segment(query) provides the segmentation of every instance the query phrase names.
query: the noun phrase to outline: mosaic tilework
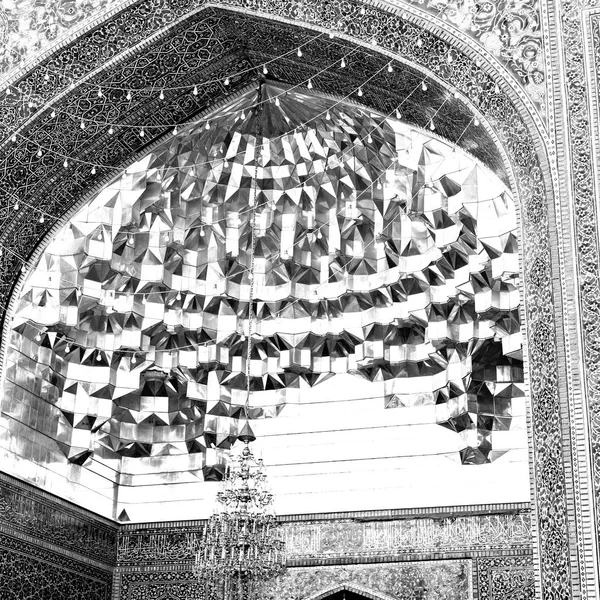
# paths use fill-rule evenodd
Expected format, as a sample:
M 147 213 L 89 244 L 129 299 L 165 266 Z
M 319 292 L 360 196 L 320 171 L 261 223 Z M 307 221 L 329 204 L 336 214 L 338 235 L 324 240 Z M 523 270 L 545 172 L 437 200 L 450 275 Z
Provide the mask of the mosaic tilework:
M 478 2 L 474 0 L 427 0 L 420 3 L 420 8 L 427 10 L 433 17 L 441 18 L 445 24 L 471 36 L 491 55 L 499 59 L 521 84 L 541 111 L 545 111 L 544 49 L 538 0 L 504 0 L 493 2 Z M 65 37 L 85 20 L 130 3 L 102 0 L 47 0 L 42 4 L 26 0 L 17 0 L 0 8 L 0 72 L 7 72 L 41 49 L 47 49 L 58 39 Z M 328 4 L 318 17 L 325 28 L 335 23 L 340 27 L 350 27 L 358 21 L 370 22 L 374 15 L 368 3 L 351 5 L 337 0 Z M 177 12 L 170 3 L 153 0 L 152 4 L 153 22 L 166 26 L 176 18 Z M 304 2 L 298 9 L 302 17 L 310 21 L 317 15 L 313 6 Z M 236 6 L 245 4 L 235 0 L 224 3 Z M 202 2 L 198 1 L 193 5 L 200 6 Z M 269 2 L 275 6 L 279 2 Z
M 2 583 L 2 600 L 65 600 L 109 600 L 111 595 L 112 574 L 104 571 L 41 549 L 22 540 L 0 534 L 0 579 Z
M 111 565 L 116 561 L 117 528 L 90 516 L 67 509 L 62 505 L 42 496 L 32 489 L 26 489 L 21 485 L 11 482 L 4 474 L 0 480 L 0 526 L 9 527 L 13 532 L 47 540 L 69 551 L 83 553 L 88 557 Z
M 325 596 L 338 589 L 346 589 L 361 592 L 369 591 L 377 597 L 379 593 L 385 598 L 401 598 L 405 600 L 472 600 L 470 559 L 465 560 L 399 563 L 389 563 L 374 565 L 353 565 L 329 567 L 290 568 L 286 575 L 277 579 L 264 590 L 263 597 L 269 600 L 280 598 L 303 600 Z M 184 569 L 177 570 L 124 572 L 120 577 L 120 600 L 163 600 L 193 596 L 198 593 L 198 586 L 191 573 Z
M 13 400 L 13 412 L 40 397 L 46 405 L 40 420 L 73 463 L 82 464 L 95 452 L 104 457 L 153 457 L 227 450 L 236 439 L 245 396 L 246 346 L 250 276 L 250 205 L 256 202 L 255 311 L 259 317 L 249 369 L 252 379 L 252 418 L 276 416 L 286 402 L 298 401 L 300 391 L 338 373 L 350 372 L 383 386 L 387 408 L 436 404 L 438 422 L 461 437 L 463 464 L 480 464 L 494 459 L 493 432 L 510 429 L 512 398 L 523 396 L 515 211 L 509 193 L 495 177 L 444 144 L 393 120 L 317 97 L 266 85 L 261 138 L 256 140 L 256 92 L 248 92 L 211 121 L 182 132 L 137 164 L 81 211 L 52 243 L 23 290 L 13 327 L 5 393 Z M 204 463 L 204 478 L 218 477 L 210 461 Z

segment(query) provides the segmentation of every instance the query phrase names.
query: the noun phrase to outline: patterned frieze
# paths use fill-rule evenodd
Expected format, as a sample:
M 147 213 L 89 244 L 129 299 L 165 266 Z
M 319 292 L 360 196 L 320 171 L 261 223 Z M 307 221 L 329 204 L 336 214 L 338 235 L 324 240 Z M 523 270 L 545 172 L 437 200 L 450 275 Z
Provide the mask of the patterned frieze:
M 68 507 L 65 503 L 55 501 L 34 491 L 8 481 L 3 476 L 0 480 L 0 530 L 15 535 L 24 534 L 51 544 L 58 548 L 78 553 L 85 557 L 113 565 L 116 557 L 117 528 L 104 521 L 84 514 L 83 511 Z
M 289 522 L 282 524 L 288 558 L 292 565 L 297 562 L 331 560 L 352 556 L 358 559 L 369 557 L 395 557 L 399 559 L 408 559 L 416 553 L 425 554 L 445 553 L 486 552 L 493 550 L 512 550 L 531 549 L 532 539 L 530 516 L 528 512 L 510 514 L 474 515 L 440 518 L 418 518 L 387 521 L 363 521 L 352 519 L 319 521 Z M 181 525 L 139 529 L 125 528 L 120 532 L 118 546 L 118 565 L 191 561 L 198 536 L 202 535 L 202 525 Z

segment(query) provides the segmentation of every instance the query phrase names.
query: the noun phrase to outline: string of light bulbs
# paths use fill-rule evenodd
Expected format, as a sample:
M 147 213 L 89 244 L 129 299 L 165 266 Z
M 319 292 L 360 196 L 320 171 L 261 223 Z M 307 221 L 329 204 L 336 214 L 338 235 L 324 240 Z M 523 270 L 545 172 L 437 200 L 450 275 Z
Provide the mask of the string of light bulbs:
M 121 170 L 121 166 L 106 165 L 81 159 L 56 151 L 50 147 L 45 147 L 23 134 L 15 132 L 10 139 L 15 143 L 19 137 L 38 147 L 36 154 L 40 159 L 44 154 L 50 154 L 64 160 L 63 167 L 68 168 L 70 163 L 91 166 L 91 173 L 95 174 L 98 169 L 103 169 L 117 171 Z M 209 116 L 181 124 L 164 124 L 153 126 L 140 126 L 110 125 L 108 132 L 111 136 L 115 132 L 115 128 L 130 128 L 139 130 L 140 136 L 145 138 L 145 131 L 154 127 L 162 130 L 173 128 L 172 135 L 178 135 L 180 126 L 184 129 L 190 125 L 201 126 L 203 122 L 206 129 L 210 129 L 210 122 L 215 119 Z M 390 62 L 373 73 L 370 77 L 344 97 L 337 100 L 326 110 L 316 115 L 312 120 L 323 116 L 326 118 L 330 109 L 334 108 L 348 100 L 356 93 L 360 98 L 363 94 L 362 88 L 385 70 L 393 69 Z M 263 102 L 272 102 L 279 107 L 279 99 L 285 97 L 289 92 L 302 88 L 313 89 L 312 80 L 319 77 L 333 67 L 334 63 L 323 68 L 309 78 L 287 88 L 282 92 Z M 241 120 L 245 119 L 245 109 L 239 109 Z M 206 161 L 191 166 L 202 166 L 210 161 Z M 308 123 L 300 123 L 298 127 L 304 126 Z M 71 117 L 75 120 L 79 120 L 79 117 Z
M 310 120 L 299 125 L 298 128 L 305 127 L 312 121 L 324 115 L 326 119 L 330 119 L 329 111 L 346 101 L 352 96 L 352 91 L 350 94 L 338 100 L 324 111 L 322 111 Z M 42 213 L 39 220 L 42 224 L 46 218 L 55 218 L 54 216 L 17 198 L 9 191 L 9 195 L 16 198 L 15 205 L 13 206 L 14 210 L 19 210 L 21 202 L 29 208 Z M 404 104 L 415 92 L 419 88 L 416 86 L 400 103 L 395 110 L 397 120 L 401 118 L 400 109 Z M 215 161 L 205 161 L 201 163 L 187 165 L 186 168 L 190 168 L 196 166 L 204 166 L 210 164 Z M 386 67 L 382 67 L 379 72 L 374 73 L 366 82 L 362 84 L 363 86 L 380 73 Z M 424 92 L 427 90 L 426 82 L 427 78 L 425 78 L 419 83 Z M 225 162 L 235 158 L 245 151 L 241 151 L 236 154 L 225 158 Z M 285 95 L 289 89 L 274 98 L 275 103 L 278 103 L 279 96 Z M 58 154 L 61 158 L 65 158 L 65 162 L 68 167 L 68 157 L 62 154 Z M 290 134 L 287 132 L 273 139 L 273 140 L 282 138 Z M 476 126 L 480 123 L 477 117 L 473 122 Z M 361 85 L 353 91 L 355 92 L 359 91 L 363 88 Z M 370 134 L 378 128 L 374 127 L 370 132 L 367 141 L 369 141 Z M 444 103 L 439 107 L 434 116 L 439 112 L 446 100 L 444 100 Z M 91 163 L 79 160 L 78 162 L 89 165 Z M 466 130 L 464 129 L 459 138 L 460 141 Z M 94 164 L 91 172 L 95 173 L 96 167 Z M 388 72 L 391 67 L 391 63 L 387 66 Z M 293 89 L 301 86 L 301 84 L 297 84 Z M 457 96 L 459 92 L 455 91 L 454 95 Z M 263 150 L 264 146 L 261 144 L 260 149 Z M 129 169 L 125 169 L 125 173 L 128 173 Z M 388 118 L 390 117 L 392 113 L 388 113 Z M 430 125 L 434 121 L 430 119 Z M 138 173 L 135 171 L 130 174 Z M 110 167 L 112 170 L 116 167 Z M 38 154 L 41 152 L 38 149 Z M 108 168 L 104 165 L 103 167 Z
M 176 351 L 194 350 L 202 346 L 206 346 L 217 343 L 215 338 L 215 340 L 208 342 L 195 344 L 191 344 L 188 346 L 178 346 L 176 350 L 170 349 L 168 353 L 172 354 Z M 127 353 L 122 350 L 124 349 L 106 350 L 101 350 L 96 347 L 87 347 L 78 345 L 79 348 L 93 352 L 116 353 L 122 355 Z M 311 301 L 311 298 L 299 298 L 291 302 L 288 302 L 285 307 L 278 312 L 278 314 L 288 309 L 297 302 L 302 302 Z M 146 352 L 142 351 L 134 350 L 132 354 L 146 354 Z M 162 294 L 172 294 L 174 290 L 169 291 L 156 292 Z M 365 248 L 378 241 L 374 240 L 365 244 Z M 47 326 L 42 326 L 41 332 L 45 332 L 47 330 Z M 346 261 L 345 266 L 347 267 L 350 263 L 351 259 Z M 161 351 L 161 348 L 157 348 L 152 352 Z M 177 296 L 181 297 L 181 292 L 177 292 Z M 442 160 L 436 169 L 441 167 Z M 413 196 L 413 199 L 418 192 L 418 190 Z M 277 319 L 277 314 L 272 316 Z M 231 335 L 236 335 L 232 330 Z M 195 296 L 195 294 L 191 294 L 191 296 Z
M 390 117 L 392 113 L 389 113 L 386 117 L 385 115 L 380 123 L 380 125 L 382 124 L 385 119 Z M 326 226 L 328 226 L 328 223 L 325 223 L 319 227 L 319 232 L 320 234 L 320 229 Z M 340 216 L 341 214 L 345 209 L 340 209 L 340 211 L 338 211 L 337 216 Z M 469 123 L 461 135 L 462 138 L 462 136 L 466 130 L 470 125 L 470 123 Z M 304 187 L 304 182 L 302 185 L 297 187 Z M 384 174 L 383 173 L 378 176 L 380 177 Z M 368 190 L 364 190 L 365 193 Z M 227 219 L 223 219 L 224 222 Z M 377 127 L 372 130 L 374 131 Z M 1 247 L 0 249 L 0 254 L 1 252 Z

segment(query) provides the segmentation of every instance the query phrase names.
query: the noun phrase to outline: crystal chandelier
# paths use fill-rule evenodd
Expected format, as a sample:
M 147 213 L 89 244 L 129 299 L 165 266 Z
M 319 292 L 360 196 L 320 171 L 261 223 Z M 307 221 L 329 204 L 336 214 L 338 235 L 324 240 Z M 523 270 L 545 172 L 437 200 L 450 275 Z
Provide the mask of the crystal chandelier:
M 255 459 L 249 444 L 255 438 L 249 431 L 239 437 L 245 443 L 240 454 L 232 458 L 227 466 L 223 482 L 223 488 L 217 495 L 218 509 L 205 526 L 196 554 L 194 572 L 205 591 L 205 600 L 225 600 L 232 598 L 247 600 L 256 597 L 261 582 L 267 581 L 281 574 L 285 568 L 285 556 L 284 543 L 280 531 L 277 527 L 273 510 L 273 497 L 266 485 L 266 475 L 262 459 Z
M 194 573 L 204 590 L 204 600 L 252 600 L 257 597 L 260 584 L 277 576 L 286 569 L 285 546 L 281 532 L 277 526 L 273 506 L 273 497 L 268 488 L 263 459 L 255 459 L 249 444 L 256 440 L 248 421 L 251 384 L 250 363 L 255 314 L 253 309 L 254 293 L 254 258 L 256 246 L 256 209 L 257 189 L 255 176 L 253 183 L 253 197 L 250 203 L 251 243 L 249 279 L 249 328 L 247 340 L 245 423 L 237 437 L 244 445 L 240 454 L 231 457 L 226 468 L 221 490 L 217 494 L 217 509 L 205 526 L 202 537 L 197 546 L 194 567 Z M 256 110 L 256 140 L 260 140 L 260 121 L 262 84 L 259 88 Z M 259 158 L 257 143 L 255 149 L 255 160 L 257 165 Z

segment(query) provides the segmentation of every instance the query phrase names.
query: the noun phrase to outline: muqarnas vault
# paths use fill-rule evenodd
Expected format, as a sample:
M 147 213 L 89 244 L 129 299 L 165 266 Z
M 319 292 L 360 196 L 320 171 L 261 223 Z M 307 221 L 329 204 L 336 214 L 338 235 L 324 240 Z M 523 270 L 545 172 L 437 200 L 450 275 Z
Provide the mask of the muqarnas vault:
M 288 402 L 302 402 L 303 394 L 327 378 L 349 372 L 366 379 L 387 408 L 435 405 L 436 422 L 457 434 L 463 464 L 479 464 L 495 460 L 503 451 L 494 449 L 494 434 L 511 428 L 511 402 L 523 396 L 516 213 L 510 194 L 494 175 L 451 145 L 392 118 L 343 102 L 267 84 L 260 112 L 255 89 L 246 92 L 219 110 L 218 117 L 204 119 L 184 129 L 135 164 L 86 204 L 47 246 L 35 270 L 24 283 L 13 324 L 7 358 L 5 397 L 10 398 L 4 413 L 54 439 L 70 462 L 83 465 L 91 458 L 114 466 L 125 456 L 166 462 L 179 455 L 188 459 L 169 469 L 218 480 L 222 473 L 223 455 L 238 438 L 245 397 L 251 249 L 250 207 L 256 202 L 256 246 L 253 271 L 255 325 L 250 368 L 252 394 L 249 418 L 275 417 Z

